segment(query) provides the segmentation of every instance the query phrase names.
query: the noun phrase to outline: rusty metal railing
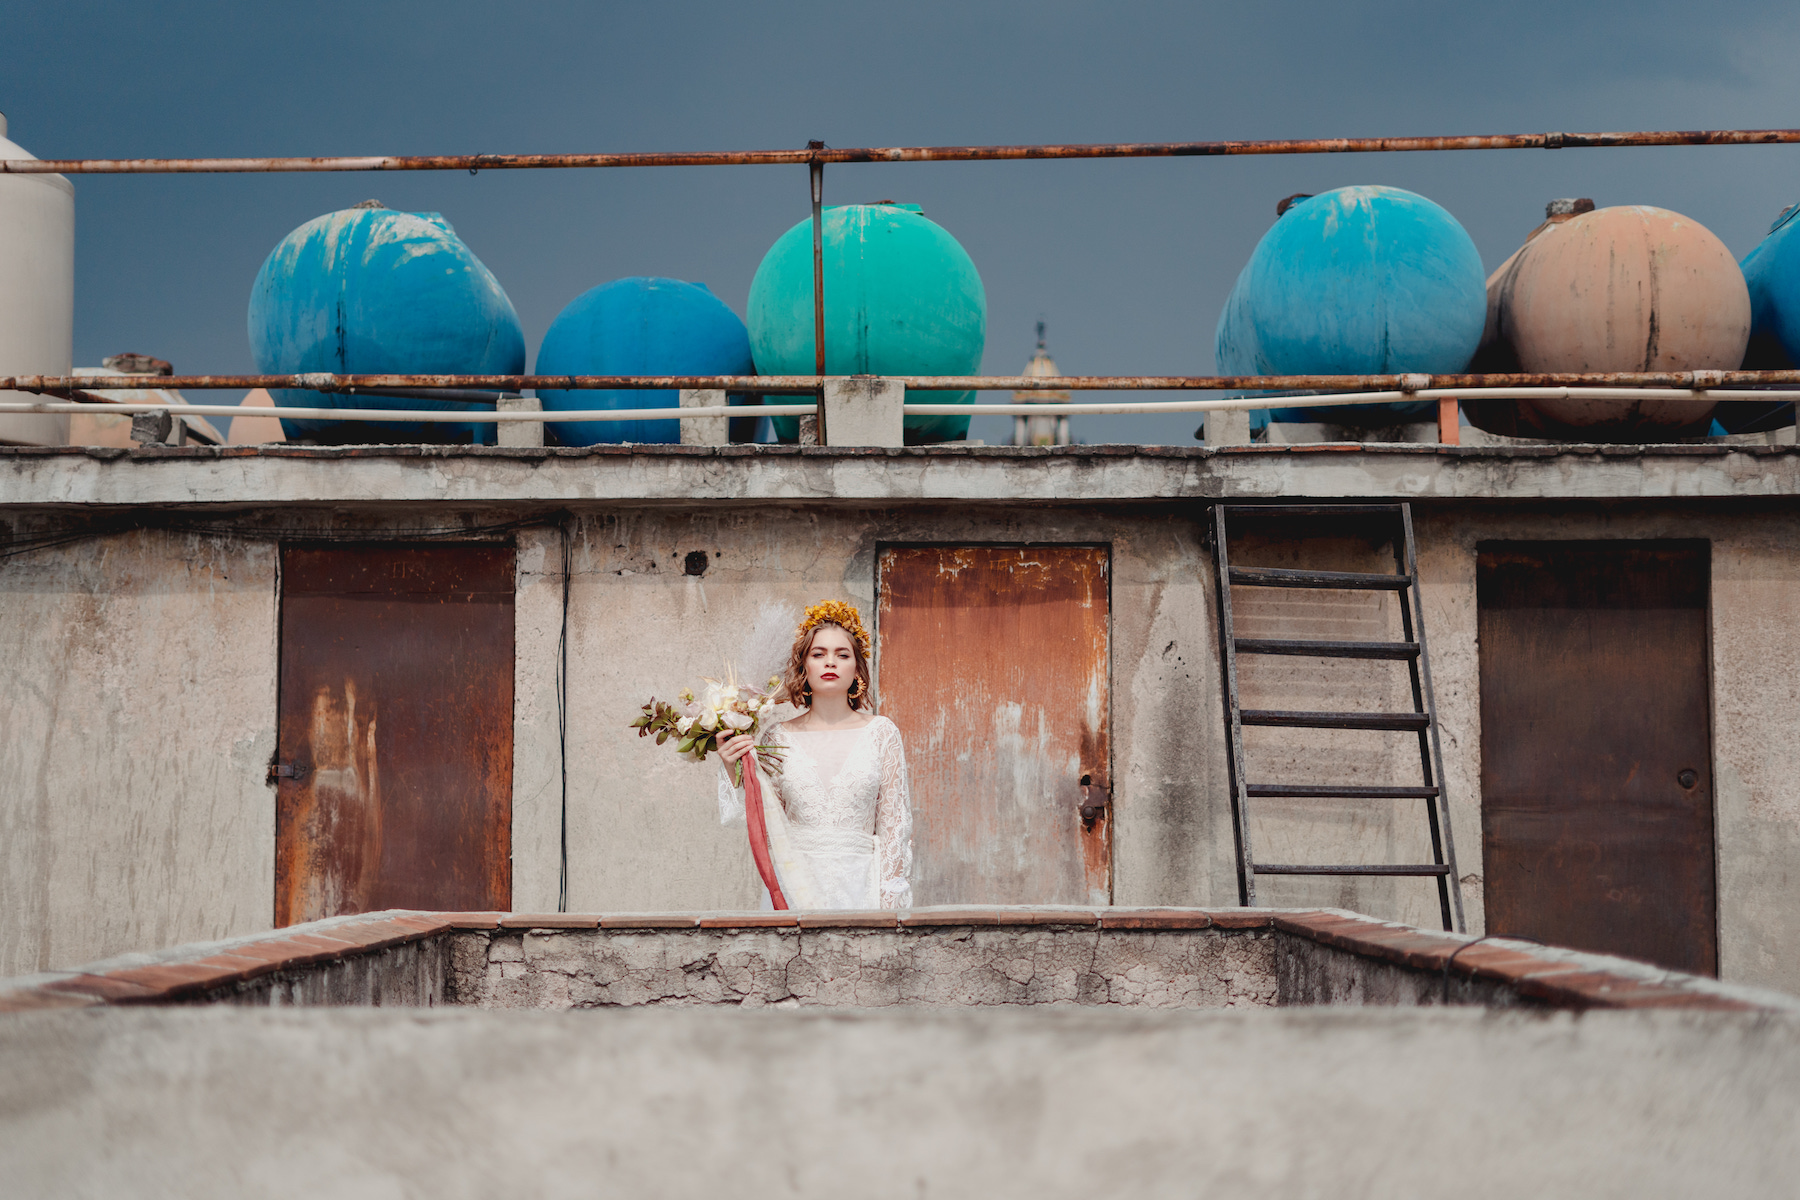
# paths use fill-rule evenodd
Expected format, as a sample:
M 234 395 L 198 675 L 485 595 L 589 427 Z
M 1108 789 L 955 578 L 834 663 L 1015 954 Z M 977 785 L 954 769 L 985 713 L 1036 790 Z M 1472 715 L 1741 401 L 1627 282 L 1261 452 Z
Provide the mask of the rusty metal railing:
M 1597 132 L 1389 137 L 911 147 L 828 148 L 821 145 L 789 150 L 566 154 L 512 154 L 205 158 L 0 160 L 0 173 L 41 174 L 240 173 L 632 168 L 637 167 L 756 165 L 818 165 L 839 163 L 926 162 L 1275 155 L 1482 150 L 1800 144 L 1800 129 L 1749 130 Z

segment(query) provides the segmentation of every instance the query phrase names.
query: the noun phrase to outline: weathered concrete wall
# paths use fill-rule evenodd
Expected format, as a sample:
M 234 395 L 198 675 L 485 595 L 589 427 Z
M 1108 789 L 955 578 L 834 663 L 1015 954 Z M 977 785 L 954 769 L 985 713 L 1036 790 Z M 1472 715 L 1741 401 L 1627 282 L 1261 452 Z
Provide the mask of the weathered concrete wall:
M 1470 978 L 1458 973 L 1422 971 L 1335 950 L 1308 939 L 1284 934 L 1273 939 L 1277 1006 L 1375 1006 L 1480 1005 L 1491 1008 L 1543 1007 L 1494 980 Z
M 1791 1019 L 1663 1012 L 1543 1016 L 1455 1009 L 1216 1012 L 985 1010 L 847 1013 L 660 1010 L 546 1013 L 362 1010 L 266 1011 L 221 1008 L 24 1014 L 0 1023 L 0 1174 L 19 1195 L 403 1195 L 920 1197 L 931 1196 L 1345 1197 L 1578 1195 L 1599 1197 L 1788 1196 L 1800 1167 L 1800 1024 Z
M 714 800 L 715 773 L 624 732 L 639 706 L 652 694 L 665 697 L 738 659 L 746 633 L 770 604 L 792 611 L 840 595 L 873 614 L 877 545 L 892 542 L 1098 542 L 1111 544 L 1114 784 L 1114 902 L 1122 904 L 1230 904 L 1235 891 L 1229 812 L 1205 801 L 1208 788 L 1223 789 L 1223 735 L 1217 708 L 1208 581 L 1193 519 L 1177 511 L 1103 512 L 1035 507 L 850 509 L 736 507 L 702 510 L 637 509 L 584 519 L 575 530 L 569 630 L 569 907 L 576 911 L 754 908 L 760 894 L 739 825 L 720 827 Z M 521 617 L 520 629 L 547 627 L 529 642 L 541 659 L 528 663 L 522 635 L 520 674 L 540 690 L 531 710 L 540 723 L 555 714 L 540 691 L 554 670 L 551 603 L 537 590 L 533 618 Z M 549 843 L 553 810 L 535 798 L 557 795 L 560 782 L 539 771 L 523 774 L 536 846 Z M 553 536 L 520 557 L 527 580 L 561 559 Z M 555 908 L 551 876 L 539 873 L 539 891 L 515 890 L 515 909 Z M 686 555 L 697 549 L 709 555 L 705 575 L 683 574 Z M 921 903 L 954 903 L 962 897 L 920 897 Z M 545 745 L 541 723 L 530 744 Z
M 1475 553 L 1478 541 L 1601 538 L 1709 538 L 1712 545 L 1711 635 L 1715 804 L 1718 871 L 1720 978 L 1800 993 L 1800 772 L 1800 683 L 1799 595 L 1800 515 L 1780 510 L 1683 511 L 1661 506 L 1585 506 L 1523 509 L 1480 506 L 1422 510 L 1418 518 L 1422 582 L 1443 731 L 1452 816 L 1473 933 L 1485 932 L 1481 919 L 1480 727 Z
M 66 966 L 128 950 L 266 929 L 272 918 L 273 794 L 263 779 L 274 748 L 276 667 L 276 552 L 271 544 L 138 531 L 53 547 L 0 561 L 0 975 Z
M 568 736 L 569 908 L 579 911 L 752 907 L 758 892 L 739 826 L 716 823 L 711 772 L 623 734 L 638 703 L 722 668 L 766 605 L 800 606 L 834 594 L 872 605 L 876 548 L 881 542 L 1102 542 L 1112 550 L 1115 903 L 1218 906 L 1236 903 L 1211 563 L 1198 538 L 1203 510 L 1178 504 L 984 503 L 853 501 L 844 494 L 874 487 L 871 457 L 795 458 L 786 503 L 588 505 L 569 527 Z M 275 742 L 276 532 L 322 525 L 401 537 L 425 518 L 418 508 L 368 506 L 342 511 L 269 508 L 232 517 L 258 541 L 145 531 L 52 548 L 0 561 L 0 676 L 7 731 L 0 753 L 0 971 L 59 967 L 125 950 L 265 928 L 272 897 L 273 797 L 262 776 Z M 1451 809 L 1472 932 L 1483 932 L 1475 544 L 1484 539 L 1706 537 L 1713 540 L 1712 642 L 1722 977 L 1800 992 L 1800 710 L 1794 702 L 1800 663 L 1800 516 L 1778 506 L 1669 500 L 1623 503 L 1421 503 L 1415 518 Z M 561 532 L 533 528 L 519 532 L 513 909 L 557 908 L 563 801 L 556 681 L 563 587 Z M 1369 861 L 1423 857 L 1423 813 L 1404 801 L 1335 806 L 1262 803 L 1254 831 L 1264 860 Z M 1768 490 L 1787 457 L 1713 456 L 1683 477 L 1681 455 L 1488 460 L 1498 491 L 1553 463 L 1575 484 L 1595 472 L 1625 491 L 1651 487 L 1649 459 L 1675 496 L 1707 492 L 1705 471 L 1726 470 L 1742 491 Z M 1251 743 L 1262 770 L 1412 779 L 1405 735 L 1323 736 L 1260 730 Z M 1263 904 L 1342 907 L 1428 927 L 1438 923 L 1434 890 L 1427 881 L 1264 879 Z M 1389 671 L 1386 689 L 1397 693 L 1402 672 L 1381 664 L 1264 662 L 1245 676 L 1252 700 L 1364 706 L 1363 671 Z M 63 455 L 69 462 L 144 479 L 263 470 L 231 459 L 106 462 Z M 1245 548 L 1264 558 L 1379 567 L 1373 547 L 1343 541 Z M 1237 615 L 1243 632 L 1298 633 L 1315 610 L 1245 600 Z M 1391 600 L 1336 601 L 1335 627 L 1365 633 L 1395 628 Z M 1015 472 L 1022 461 L 896 458 L 936 489 L 934 472 Z M 1358 452 L 1330 470 L 1371 472 L 1478 461 Z M 1085 487 L 1111 471 L 1173 471 L 1161 457 L 1065 465 Z M 475 459 L 375 460 L 383 471 L 473 472 Z M 431 509 L 433 523 L 502 521 L 517 509 Z M 309 465 L 340 481 L 362 461 L 284 460 L 283 470 Z M 600 473 L 649 469 L 615 455 L 581 460 Z M 1262 469 L 1274 481 L 1308 469 L 1292 456 Z M 724 470 L 724 459 L 698 456 L 671 470 Z M 682 573 L 690 550 L 708 553 L 705 575 Z M 808 495 L 818 471 L 837 491 Z
M 303 969 L 278 971 L 229 988 L 209 992 L 197 1002 L 270 1007 L 434 1007 L 446 1001 L 452 951 L 447 936 L 390 946 L 378 952 L 320 963 Z
M 452 944 L 448 999 L 453 1003 L 482 1007 L 552 1009 L 650 1005 L 817 1005 L 856 1007 L 1078 1004 L 1143 1008 L 1214 1008 L 1270 1006 L 1276 1003 L 1275 935 L 1269 930 L 1166 932 L 1055 928 L 946 928 L 923 930 L 833 929 L 580 931 L 546 930 L 456 934 Z

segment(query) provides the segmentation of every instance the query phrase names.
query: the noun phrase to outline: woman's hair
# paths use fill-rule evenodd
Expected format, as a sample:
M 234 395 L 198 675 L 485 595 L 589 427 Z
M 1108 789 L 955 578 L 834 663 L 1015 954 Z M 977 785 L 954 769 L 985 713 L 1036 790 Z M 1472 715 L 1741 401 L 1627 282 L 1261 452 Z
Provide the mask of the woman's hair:
M 789 702 L 802 707 L 809 707 L 811 703 L 810 687 L 806 679 L 806 661 L 820 630 L 833 627 L 846 635 L 854 655 L 855 673 L 860 685 L 849 699 L 850 708 L 873 711 L 873 695 L 868 660 L 855 633 L 835 620 L 824 620 L 800 631 L 793 645 L 787 666 L 782 678 L 782 694 Z

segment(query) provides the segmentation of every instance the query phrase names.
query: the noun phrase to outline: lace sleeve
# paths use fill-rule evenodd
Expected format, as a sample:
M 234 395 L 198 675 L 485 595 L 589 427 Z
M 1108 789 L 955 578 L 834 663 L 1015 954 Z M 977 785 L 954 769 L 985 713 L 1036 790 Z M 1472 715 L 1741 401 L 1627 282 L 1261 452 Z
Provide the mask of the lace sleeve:
M 732 785 L 728 766 L 721 757 L 718 763 L 717 796 L 720 824 L 727 825 L 745 820 L 745 799 L 742 787 Z M 786 747 L 787 743 L 784 730 L 778 724 L 771 727 L 765 735 L 760 735 L 760 744 Z M 772 782 L 778 781 L 780 773 L 768 770 Z
M 722 759 L 718 762 L 717 780 L 717 796 L 720 824 L 727 825 L 745 820 L 745 801 L 742 788 L 733 786 L 728 768 Z
M 884 722 L 879 750 L 881 776 L 876 806 L 875 829 L 880 886 L 880 899 L 883 909 L 911 908 L 912 824 L 908 781 L 902 741 L 898 729 L 890 722 Z

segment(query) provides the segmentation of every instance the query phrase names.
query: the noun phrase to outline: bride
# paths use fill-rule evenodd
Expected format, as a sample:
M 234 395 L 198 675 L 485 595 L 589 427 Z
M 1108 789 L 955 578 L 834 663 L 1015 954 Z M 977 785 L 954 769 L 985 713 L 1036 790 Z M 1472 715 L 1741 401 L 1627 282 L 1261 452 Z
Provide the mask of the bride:
M 795 908 L 895 909 L 911 907 L 911 821 L 903 747 L 897 726 L 874 713 L 868 663 L 871 642 L 855 607 L 833 600 L 807 609 L 791 649 L 781 691 L 789 717 L 763 734 L 764 745 L 780 749 L 779 773 L 757 759 L 752 735 L 733 736 L 719 747 L 727 764 L 747 758 L 763 782 L 768 837 L 782 893 Z M 721 811 L 742 811 L 741 796 L 721 774 Z

